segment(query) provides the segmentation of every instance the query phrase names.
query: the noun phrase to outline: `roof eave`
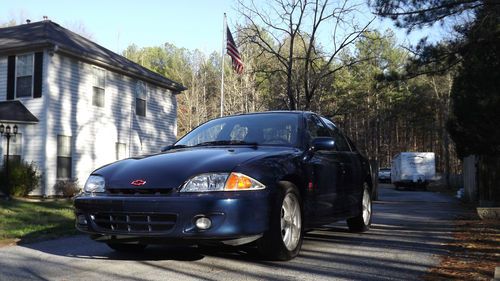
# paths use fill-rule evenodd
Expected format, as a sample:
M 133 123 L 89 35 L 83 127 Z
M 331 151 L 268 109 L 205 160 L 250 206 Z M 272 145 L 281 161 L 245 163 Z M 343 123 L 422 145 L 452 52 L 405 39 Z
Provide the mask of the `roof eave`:
M 0 48 L 0 55 L 13 55 L 18 54 L 21 52 L 25 52 L 37 50 L 42 50 L 46 48 L 49 48 L 54 46 L 54 44 L 50 42 L 38 42 L 40 43 L 30 44 L 20 44 L 10 45 L 10 46 L 6 48 L 4 47 Z
M 174 82 L 170 83 L 166 83 L 137 73 L 129 69 L 125 68 L 121 68 L 102 61 L 93 57 L 86 53 L 76 52 L 71 49 L 59 47 L 60 48 L 56 48 L 57 52 L 86 61 L 101 67 L 107 68 L 121 74 L 127 75 L 135 78 L 143 80 L 155 85 L 172 90 L 176 95 L 183 91 L 188 89 L 180 84 Z
M 35 124 L 39 122 L 39 119 L 30 112 L 23 103 L 18 100 L 9 100 L 5 101 L 1 101 L 0 106 L 2 109 L 0 118 L 0 122 L 3 123 L 26 124 Z
M 77 52 L 71 49 L 62 47 L 58 45 L 53 42 L 39 42 L 41 43 L 29 44 L 20 44 L 12 45 L 7 48 L 0 48 L 0 54 L 5 55 L 10 55 L 15 54 L 20 52 L 31 51 L 39 49 L 50 48 L 54 52 L 59 52 L 66 55 L 89 62 L 96 65 L 106 68 L 110 69 L 118 73 L 133 77 L 134 78 L 143 80 L 155 85 L 172 90 L 174 94 L 179 94 L 183 91 L 187 90 L 187 88 L 180 84 L 174 82 L 170 83 L 166 83 L 143 75 L 126 68 L 121 68 L 102 61 L 93 57 L 89 54 L 85 53 Z
M 0 123 L 9 124 L 36 124 L 40 122 L 38 121 L 29 121 L 13 120 L 4 120 L 0 119 Z

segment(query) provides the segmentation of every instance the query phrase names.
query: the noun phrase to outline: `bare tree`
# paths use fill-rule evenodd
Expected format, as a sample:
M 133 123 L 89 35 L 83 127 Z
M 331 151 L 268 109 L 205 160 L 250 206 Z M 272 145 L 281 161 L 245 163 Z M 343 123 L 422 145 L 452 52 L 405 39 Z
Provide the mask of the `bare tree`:
M 13 19 L 10 20 L 5 22 L 0 23 L 0 28 L 4 27 L 8 27 L 15 26 L 17 25 L 16 21 Z
M 265 4 L 257 4 L 252 0 L 239 0 L 240 12 L 247 23 L 242 29 L 244 35 L 243 42 L 256 44 L 264 54 L 270 55 L 278 62 L 272 73 L 286 76 L 286 94 L 288 99 L 287 104 L 288 109 L 309 109 L 313 98 L 321 87 L 323 81 L 344 67 L 356 63 L 356 61 L 341 61 L 339 54 L 353 44 L 367 29 L 373 19 L 362 25 L 356 23 L 355 16 L 358 12 L 358 4 L 353 4 L 348 0 L 339 3 L 327 0 L 274 0 Z M 324 34 L 328 34 L 325 38 Z

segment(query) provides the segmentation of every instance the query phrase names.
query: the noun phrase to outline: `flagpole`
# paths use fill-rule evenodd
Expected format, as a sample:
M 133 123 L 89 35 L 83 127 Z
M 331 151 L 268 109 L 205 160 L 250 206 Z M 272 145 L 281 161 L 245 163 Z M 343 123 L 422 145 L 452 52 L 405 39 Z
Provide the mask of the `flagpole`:
M 223 24 L 223 35 L 221 57 L 222 55 L 221 72 L 221 88 L 220 107 L 220 116 L 222 117 L 224 114 L 224 64 L 226 37 L 225 39 L 226 33 L 226 13 L 224 13 Z

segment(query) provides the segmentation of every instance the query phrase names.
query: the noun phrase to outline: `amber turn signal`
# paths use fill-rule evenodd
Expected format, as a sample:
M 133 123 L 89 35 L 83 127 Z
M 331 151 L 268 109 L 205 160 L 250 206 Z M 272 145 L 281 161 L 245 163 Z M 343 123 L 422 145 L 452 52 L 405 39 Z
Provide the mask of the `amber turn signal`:
M 226 182 L 225 189 L 226 190 L 230 190 L 234 191 L 239 190 L 260 189 L 262 189 L 266 187 L 257 181 L 245 175 L 238 173 L 231 173 L 229 177 Z

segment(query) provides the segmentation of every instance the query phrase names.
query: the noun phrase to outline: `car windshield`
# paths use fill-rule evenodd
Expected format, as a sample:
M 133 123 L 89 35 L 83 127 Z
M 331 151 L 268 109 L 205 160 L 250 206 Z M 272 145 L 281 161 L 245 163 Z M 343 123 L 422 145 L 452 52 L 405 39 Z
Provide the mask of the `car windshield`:
M 175 146 L 192 146 L 215 145 L 267 145 L 290 146 L 297 146 L 297 141 L 299 118 L 299 114 L 269 113 L 264 114 L 255 114 L 232 116 L 216 119 L 208 122 L 198 127 L 186 135 L 175 144 Z

